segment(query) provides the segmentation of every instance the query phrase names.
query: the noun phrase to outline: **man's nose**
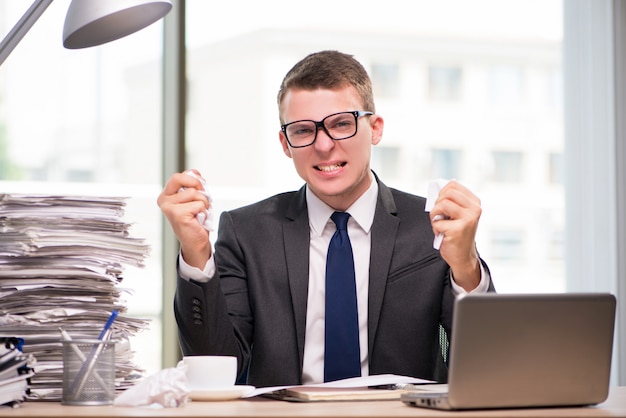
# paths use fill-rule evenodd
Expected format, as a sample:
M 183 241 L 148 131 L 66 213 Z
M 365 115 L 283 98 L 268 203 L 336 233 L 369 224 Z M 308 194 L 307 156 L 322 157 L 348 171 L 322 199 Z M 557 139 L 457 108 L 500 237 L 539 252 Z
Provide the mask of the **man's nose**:
M 314 145 L 317 149 L 321 150 L 325 150 L 332 149 L 335 141 L 330 137 L 326 131 L 322 126 L 317 126 L 317 134 L 316 139 Z

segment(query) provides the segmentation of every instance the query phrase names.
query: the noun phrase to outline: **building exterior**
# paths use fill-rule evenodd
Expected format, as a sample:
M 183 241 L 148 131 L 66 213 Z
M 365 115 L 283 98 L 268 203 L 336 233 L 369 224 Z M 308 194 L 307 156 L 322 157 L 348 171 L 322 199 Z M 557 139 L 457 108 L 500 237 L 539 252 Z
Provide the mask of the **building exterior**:
M 276 94 L 283 76 L 294 63 L 308 53 L 324 49 L 336 49 L 352 54 L 363 63 L 373 79 L 378 113 L 385 117 L 384 140 L 373 150 L 373 168 L 388 185 L 424 195 L 429 181 L 436 178 L 454 178 L 471 188 L 482 200 L 484 212 L 479 230 L 479 249 L 493 268 L 501 291 L 558 291 L 564 289 L 563 242 L 564 214 L 563 171 L 563 112 L 561 94 L 561 44 L 556 42 L 540 40 L 531 41 L 339 32 L 261 30 L 189 52 L 189 104 L 187 124 L 189 166 L 199 168 L 216 194 L 221 209 L 238 206 L 277 192 L 300 187 L 302 182 L 280 148 Z

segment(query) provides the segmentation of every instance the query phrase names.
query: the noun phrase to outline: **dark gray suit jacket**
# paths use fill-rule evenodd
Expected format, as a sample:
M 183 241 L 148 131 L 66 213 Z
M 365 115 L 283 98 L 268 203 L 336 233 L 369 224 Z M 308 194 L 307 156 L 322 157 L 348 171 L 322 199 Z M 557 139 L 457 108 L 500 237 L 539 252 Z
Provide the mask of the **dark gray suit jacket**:
M 238 356 L 240 378 L 247 372 L 247 382 L 258 387 L 301 384 L 304 346 L 309 264 L 309 226 L 304 187 L 298 191 L 280 194 L 248 206 L 221 214 L 218 239 L 215 246 L 216 276 L 206 284 L 178 278 L 174 307 L 179 330 L 180 344 L 184 355 L 217 354 Z M 436 380 L 435 369 L 440 357 L 438 337 L 440 323 L 450 336 L 454 295 L 451 290 L 448 266 L 433 247 L 433 234 L 428 214 L 424 211 L 425 199 L 389 188 L 379 181 L 379 192 L 371 234 L 371 252 L 368 307 L 369 363 L 370 374 L 392 373 Z

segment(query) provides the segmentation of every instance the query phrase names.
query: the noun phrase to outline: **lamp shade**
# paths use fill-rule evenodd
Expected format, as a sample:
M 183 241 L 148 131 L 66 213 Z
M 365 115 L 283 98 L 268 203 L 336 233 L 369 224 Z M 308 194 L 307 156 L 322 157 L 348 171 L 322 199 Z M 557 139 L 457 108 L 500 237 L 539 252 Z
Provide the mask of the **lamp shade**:
M 171 10 L 173 4 L 168 0 L 154 0 L 150 1 L 142 0 L 73 0 L 70 5 L 66 17 L 63 33 L 63 45 L 69 49 L 76 49 L 94 46 L 109 42 L 123 37 L 142 29 L 159 20 Z

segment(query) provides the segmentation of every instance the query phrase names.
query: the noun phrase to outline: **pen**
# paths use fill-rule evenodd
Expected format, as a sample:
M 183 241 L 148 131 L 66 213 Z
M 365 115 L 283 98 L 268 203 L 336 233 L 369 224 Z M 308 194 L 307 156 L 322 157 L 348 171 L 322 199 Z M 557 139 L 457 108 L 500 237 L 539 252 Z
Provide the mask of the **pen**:
M 105 337 L 106 332 L 109 330 L 116 318 L 118 314 L 118 310 L 113 310 L 109 318 L 105 324 L 98 338 L 98 339 L 102 341 Z
M 70 389 L 73 394 L 79 393 L 82 389 L 95 364 L 97 359 L 104 347 L 104 344 L 100 343 L 101 344 L 94 344 L 90 353 L 86 360 L 81 367 Z M 118 310 L 114 310 L 105 324 L 98 338 L 100 342 L 107 340 L 110 336 L 111 331 L 111 327 L 118 314 Z
M 406 390 L 411 389 L 415 387 L 413 384 L 403 383 L 395 383 L 393 384 L 384 384 L 378 385 L 368 386 L 369 389 L 386 390 Z

